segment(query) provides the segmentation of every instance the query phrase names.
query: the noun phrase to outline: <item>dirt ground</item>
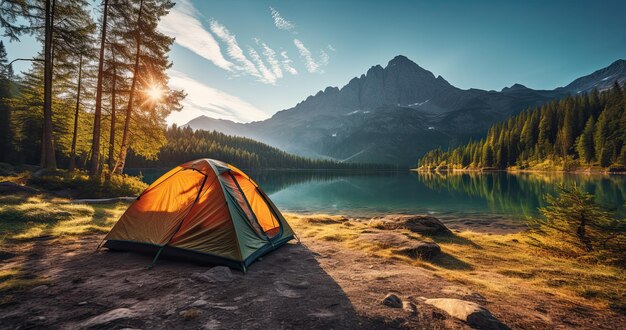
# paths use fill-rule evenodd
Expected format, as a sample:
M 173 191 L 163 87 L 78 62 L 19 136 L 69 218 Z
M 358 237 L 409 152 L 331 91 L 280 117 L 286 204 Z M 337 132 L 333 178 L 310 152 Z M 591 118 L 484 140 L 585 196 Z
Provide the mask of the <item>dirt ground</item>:
M 126 252 L 112 252 L 105 249 L 94 251 L 102 235 L 89 235 L 58 240 L 42 238 L 25 242 L 8 242 L 0 258 L 0 271 L 18 270 L 28 278 L 37 279 L 42 283 L 9 294 L 0 310 L 0 329 L 26 329 L 35 328 L 58 329 L 92 328 L 113 329 L 131 328 L 152 329 L 307 329 L 311 328 L 338 329 L 371 329 L 394 328 L 433 329 L 468 329 L 467 325 L 423 304 L 419 298 L 449 297 L 475 301 L 488 308 L 495 316 L 513 329 L 615 329 L 616 324 L 626 324 L 626 317 L 615 314 L 600 313 L 588 307 L 543 294 L 518 292 L 524 299 L 509 301 L 505 298 L 482 296 L 459 284 L 447 281 L 428 270 L 395 260 L 368 256 L 362 252 L 343 248 L 337 242 L 305 240 L 300 244 L 293 242 L 267 255 L 250 267 L 247 273 L 233 271 L 233 281 L 222 283 L 207 283 L 194 278 L 193 274 L 207 271 L 210 267 L 174 260 L 160 259 L 154 268 L 148 269 L 152 256 Z M 391 308 L 380 304 L 383 297 L 390 292 L 416 304 L 419 312 L 413 315 L 399 308 Z

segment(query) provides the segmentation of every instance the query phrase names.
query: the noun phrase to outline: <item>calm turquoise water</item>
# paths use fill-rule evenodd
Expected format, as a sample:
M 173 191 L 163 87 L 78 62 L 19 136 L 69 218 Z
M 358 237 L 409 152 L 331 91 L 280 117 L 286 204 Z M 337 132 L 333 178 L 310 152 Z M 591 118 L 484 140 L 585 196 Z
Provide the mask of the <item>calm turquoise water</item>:
M 595 196 L 596 200 L 608 209 L 613 210 L 622 215 L 626 215 L 624 204 L 626 200 L 626 176 L 620 176 L 564 174 L 547 174 L 473 173 L 442 175 L 436 174 L 420 174 L 408 171 L 361 174 L 337 173 L 318 171 L 246 171 L 259 184 L 281 210 L 295 212 L 345 214 L 358 216 L 379 215 L 391 213 L 429 213 L 437 215 L 492 215 L 503 216 L 510 219 L 521 219 L 538 214 L 537 208 L 544 205 L 543 198 L 544 194 L 554 194 L 559 184 L 576 184 Z M 150 183 L 165 171 L 143 169 L 144 181 Z M 128 174 L 137 174 L 139 170 L 131 170 Z

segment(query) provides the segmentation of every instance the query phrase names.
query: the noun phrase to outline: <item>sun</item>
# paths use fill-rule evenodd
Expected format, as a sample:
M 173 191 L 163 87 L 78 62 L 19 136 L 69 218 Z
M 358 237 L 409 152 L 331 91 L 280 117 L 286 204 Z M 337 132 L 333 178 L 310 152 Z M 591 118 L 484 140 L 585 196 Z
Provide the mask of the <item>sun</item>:
M 145 91 L 146 94 L 149 99 L 154 102 L 158 101 L 163 97 L 164 93 L 163 89 L 160 86 L 156 85 L 150 85 Z

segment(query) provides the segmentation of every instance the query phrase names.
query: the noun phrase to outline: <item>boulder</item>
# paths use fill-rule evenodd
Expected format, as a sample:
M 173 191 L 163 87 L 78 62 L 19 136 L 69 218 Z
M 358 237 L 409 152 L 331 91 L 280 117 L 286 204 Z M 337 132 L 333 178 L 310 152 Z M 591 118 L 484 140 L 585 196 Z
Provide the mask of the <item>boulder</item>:
M 441 253 L 441 249 L 439 245 L 435 243 L 431 242 L 420 242 L 411 246 L 393 251 L 396 253 L 407 256 L 414 259 L 430 260 L 436 256 Z
M 408 216 L 388 216 L 382 219 L 383 221 L 383 229 L 404 229 L 424 235 L 453 235 L 453 233 L 438 219 L 432 216 L 424 215 L 412 215 Z
M 194 279 L 200 281 L 212 283 L 221 282 L 229 282 L 233 280 L 233 275 L 229 267 L 223 266 L 216 266 L 207 271 L 203 273 L 194 273 L 190 276 Z
M 390 293 L 386 295 L 382 301 L 382 304 L 394 308 L 402 308 L 403 306 L 403 302 L 397 295 Z
M 446 298 L 438 298 L 436 299 L 425 299 L 423 303 L 431 305 L 444 311 L 451 316 L 465 322 L 469 325 L 476 328 L 490 330 L 500 330 L 511 329 L 496 318 L 485 308 L 473 302 L 458 299 Z

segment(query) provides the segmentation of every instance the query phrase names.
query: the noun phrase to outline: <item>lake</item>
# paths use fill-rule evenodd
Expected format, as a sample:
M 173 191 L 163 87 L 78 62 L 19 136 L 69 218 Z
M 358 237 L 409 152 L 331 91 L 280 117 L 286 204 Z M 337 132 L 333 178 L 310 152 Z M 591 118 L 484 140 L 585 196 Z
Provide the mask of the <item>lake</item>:
M 601 205 L 621 215 L 626 215 L 624 204 L 626 200 L 626 176 L 622 175 L 543 173 L 508 173 L 504 172 L 439 174 L 435 173 L 419 173 L 407 171 L 363 173 L 316 171 L 251 171 L 247 172 L 264 190 L 280 209 L 285 212 L 341 214 L 355 216 L 374 216 L 392 213 L 415 214 L 433 214 L 444 218 L 465 216 L 474 218 L 484 216 L 514 220 L 522 220 L 529 216 L 538 216 L 538 207 L 544 206 L 543 195 L 557 192 L 559 184 L 575 184 L 592 194 Z M 164 170 L 145 169 L 140 171 L 148 184 L 163 174 Z M 139 169 L 129 169 L 129 174 L 139 174 Z

